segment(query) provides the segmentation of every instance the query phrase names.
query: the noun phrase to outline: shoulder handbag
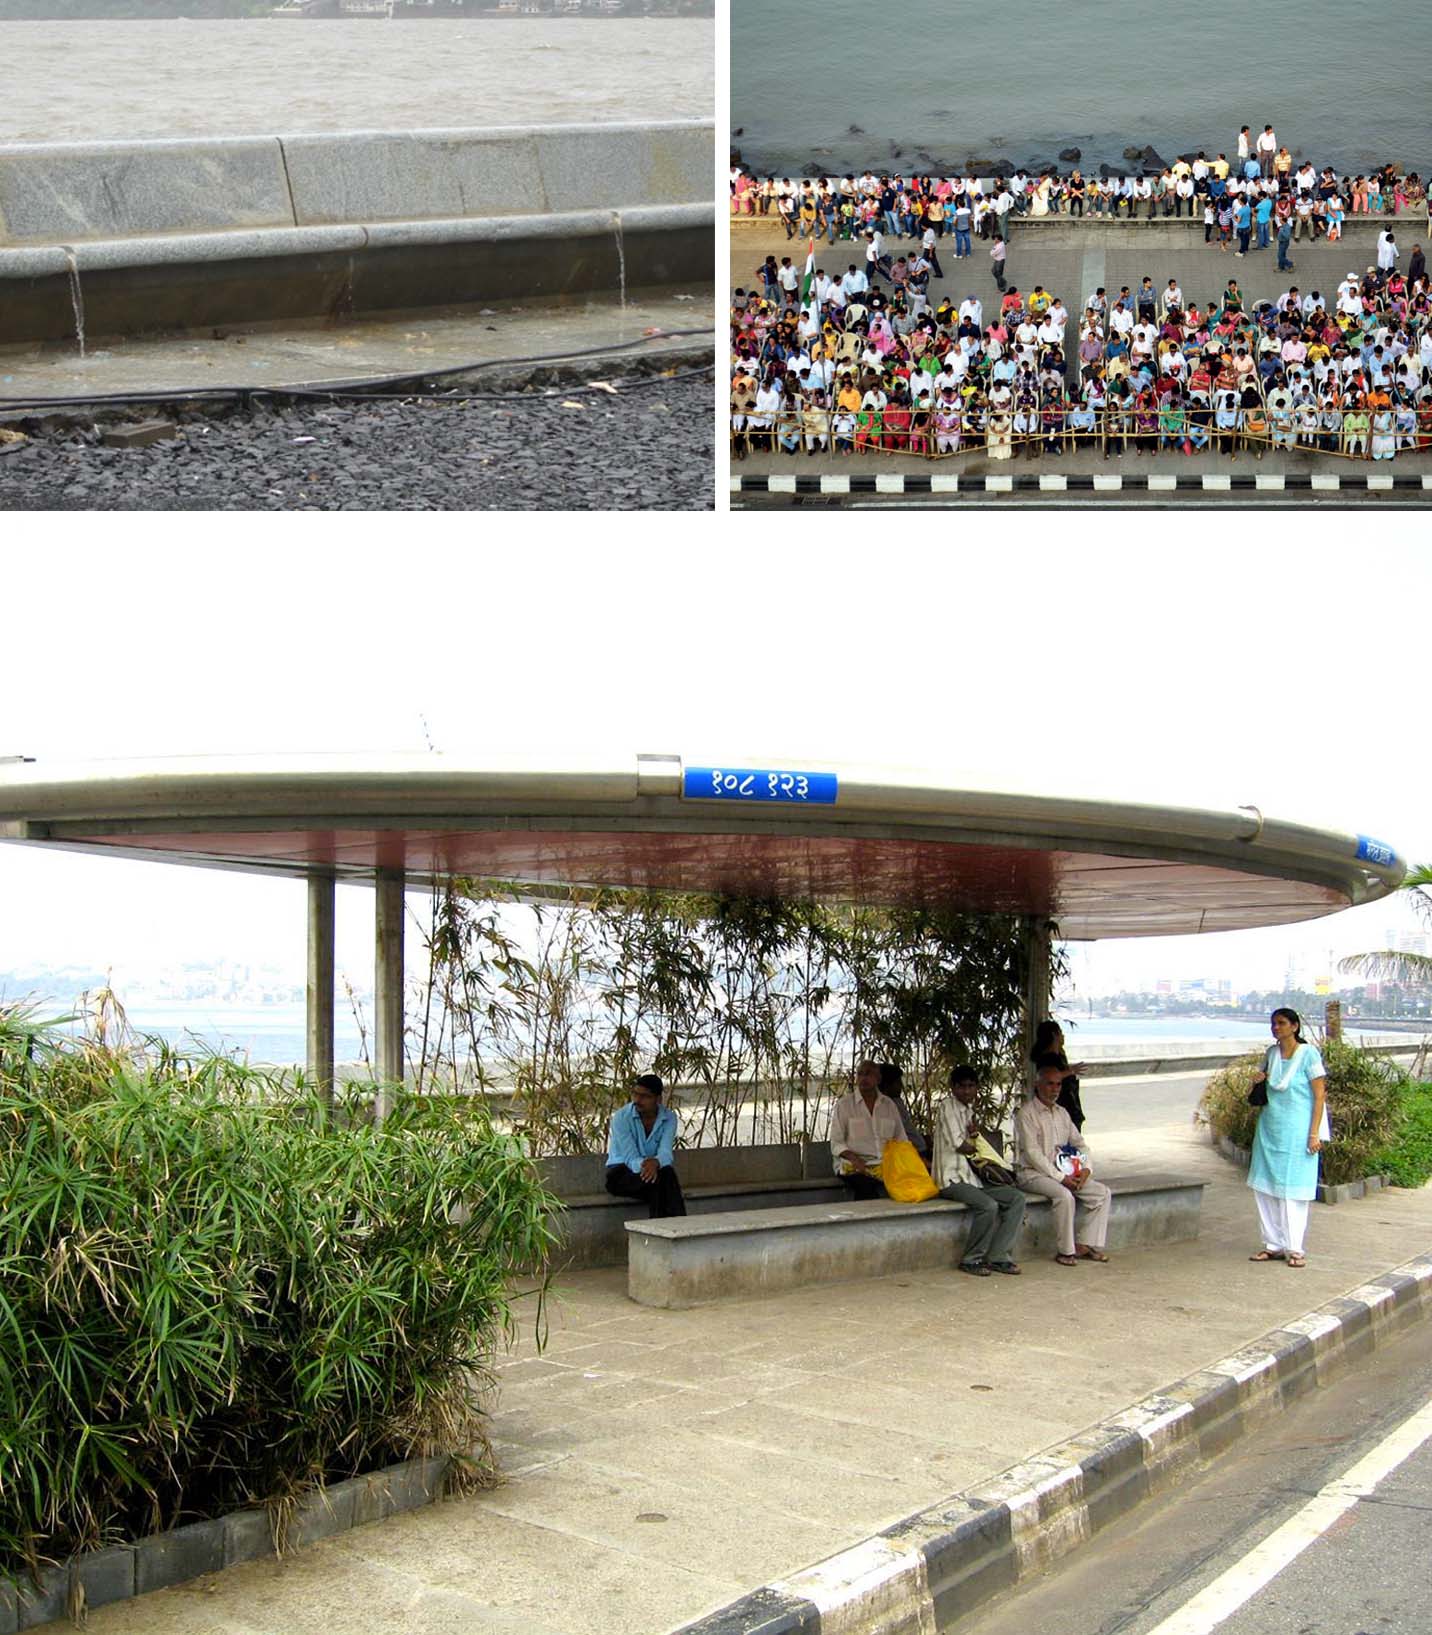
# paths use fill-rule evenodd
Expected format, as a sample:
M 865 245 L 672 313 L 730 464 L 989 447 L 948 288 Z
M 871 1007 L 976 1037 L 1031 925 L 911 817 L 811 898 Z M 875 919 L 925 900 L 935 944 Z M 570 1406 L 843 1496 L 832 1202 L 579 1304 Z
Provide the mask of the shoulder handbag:
M 1268 1101 L 1267 1086 L 1267 1077 L 1269 1066 L 1269 1057 L 1265 1053 L 1264 1064 L 1264 1078 L 1254 1085 L 1247 1096 L 1248 1105 L 1255 1107 L 1261 1107 L 1266 1106 Z
M 1016 1183 L 1014 1174 L 1004 1163 L 1002 1157 L 983 1132 L 976 1132 L 974 1144 L 976 1149 L 974 1154 L 967 1157 L 968 1166 L 982 1186 L 1012 1186 Z

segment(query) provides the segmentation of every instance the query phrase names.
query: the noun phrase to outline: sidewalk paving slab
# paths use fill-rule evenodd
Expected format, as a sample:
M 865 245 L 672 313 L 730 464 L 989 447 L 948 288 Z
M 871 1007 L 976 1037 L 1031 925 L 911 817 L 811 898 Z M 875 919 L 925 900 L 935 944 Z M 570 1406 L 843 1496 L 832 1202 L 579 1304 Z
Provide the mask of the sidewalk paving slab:
M 1118 1169 L 1172 1168 L 1208 1182 L 1198 1241 L 1126 1251 L 1106 1266 L 1028 1262 L 1023 1278 L 971 1280 L 950 1269 L 811 1288 L 771 1299 L 674 1312 L 636 1308 L 627 1300 L 623 1267 L 582 1272 L 563 1279 L 550 1308 L 551 1344 L 538 1358 L 529 1333 L 500 1364 L 492 1430 L 506 1478 L 497 1488 L 351 1531 L 282 1560 L 252 1563 L 90 1615 L 93 1635 L 300 1635 L 312 1630 L 482 1632 L 522 1628 L 543 1635 L 652 1635 L 695 1620 L 772 1581 L 785 1580 L 909 1517 L 1003 1473 L 1398 1265 L 1432 1243 L 1432 1192 L 1387 1191 L 1348 1207 L 1313 1211 L 1307 1269 L 1252 1264 L 1257 1218 L 1243 1178 L 1190 1124 L 1091 1135 L 1098 1170 L 1117 1188 Z

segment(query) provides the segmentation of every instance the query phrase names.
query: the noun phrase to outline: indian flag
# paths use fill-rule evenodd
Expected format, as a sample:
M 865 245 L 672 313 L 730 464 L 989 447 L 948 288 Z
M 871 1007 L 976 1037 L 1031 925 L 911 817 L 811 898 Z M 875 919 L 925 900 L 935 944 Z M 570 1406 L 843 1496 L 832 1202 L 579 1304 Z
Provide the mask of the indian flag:
M 814 303 L 815 266 L 814 261 L 814 238 L 809 241 L 808 255 L 800 287 L 800 299 L 802 310 Z

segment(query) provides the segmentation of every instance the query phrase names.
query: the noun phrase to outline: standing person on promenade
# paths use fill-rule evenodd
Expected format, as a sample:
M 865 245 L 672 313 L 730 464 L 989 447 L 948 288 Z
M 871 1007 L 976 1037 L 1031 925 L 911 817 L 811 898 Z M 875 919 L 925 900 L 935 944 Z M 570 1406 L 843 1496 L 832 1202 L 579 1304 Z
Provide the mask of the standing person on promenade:
M 1377 264 L 1380 271 L 1391 272 L 1395 267 L 1401 249 L 1396 245 L 1394 232 L 1390 228 L 1383 230 L 1379 236 L 1377 248 Z
M 965 1204 L 972 1214 L 959 1270 L 979 1277 L 995 1272 L 1017 1276 L 1020 1270 L 1011 1253 L 1025 1215 L 1026 1199 L 1012 1178 L 987 1169 L 982 1176 L 969 1163 L 977 1154 L 980 1131 L 974 1121 L 973 1106 L 979 1091 L 978 1077 L 970 1067 L 956 1067 L 949 1076 L 951 1096 L 944 1102 L 936 1126 L 934 1146 L 934 1174 L 942 1198 Z
M 1031 1063 L 1036 1064 L 1051 1055 L 1058 1056 L 1065 1066 L 1065 1076 L 1061 1083 L 1057 1104 L 1068 1113 L 1077 1130 L 1082 1130 L 1086 1118 L 1081 1103 L 1079 1074 L 1086 1070 L 1083 1062 L 1070 1066 L 1067 1061 L 1065 1038 L 1060 1023 L 1049 1018 L 1038 1025 L 1031 1053 Z
M 956 259 L 968 257 L 972 254 L 971 229 L 973 214 L 968 195 L 962 193 L 957 196 L 954 205 L 954 217 L 955 255 Z
M 1282 271 L 1294 270 L 1294 265 L 1288 258 L 1288 252 L 1292 241 L 1293 231 L 1293 222 L 1291 216 L 1280 225 L 1277 237 L 1278 258 L 1275 270 Z
M 1316 1197 L 1320 1150 L 1328 1135 L 1326 1111 L 1326 1070 L 1319 1050 L 1302 1038 L 1300 1017 L 1292 1009 L 1280 1008 L 1273 1012 L 1269 1023 L 1275 1040 L 1253 1085 L 1263 1087 L 1267 1100 L 1258 1117 L 1247 1184 L 1254 1190 L 1265 1247 L 1250 1259 L 1265 1262 L 1281 1260 L 1298 1269 L 1306 1264 L 1304 1248 L 1310 1202 Z
M 1007 250 L 1005 240 L 1001 232 L 997 232 L 990 253 L 993 277 L 998 289 L 1003 293 L 1006 289 L 1006 268 Z
M 1274 206 L 1273 198 L 1265 194 L 1258 201 L 1254 212 L 1257 232 L 1256 247 L 1260 251 L 1268 248 L 1270 244 L 1270 227 Z
M 1278 151 L 1278 145 L 1272 125 L 1265 126 L 1256 143 L 1256 149 L 1260 172 L 1265 179 L 1274 175 L 1274 164 Z

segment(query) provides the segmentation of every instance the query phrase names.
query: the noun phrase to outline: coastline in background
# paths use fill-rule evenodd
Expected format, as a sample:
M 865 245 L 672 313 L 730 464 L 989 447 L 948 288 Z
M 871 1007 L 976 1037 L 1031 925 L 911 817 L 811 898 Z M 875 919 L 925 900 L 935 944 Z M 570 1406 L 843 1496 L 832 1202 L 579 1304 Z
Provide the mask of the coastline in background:
M 254 1064 L 300 1065 L 305 1057 L 304 1008 L 301 1004 L 230 1006 L 202 1002 L 164 1005 L 140 1002 L 125 1008 L 130 1024 L 140 1033 L 153 1033 L 179 1046 L 201 1043 L 246 1054 Z M 1176 1054 L 1230 1054 L 1268 1041 L 1267 1021 L 1205 1017 L 1089 1017 L 1078 1019 L 1064 1015 L 1069 1059 L 1087 1062 Z M 356 1063 L 363 1058 L 359 1034 L 350 1010 L 340 994 L 336 1015 L 336 1058 L 341 1062 Z M 1361 1044 L 1417 1042 L 1422 1035 L 1416 1031 L 1387 1030 L 1374 1022 L 1363 1028 L 1346 1025 L 1346 1036 Z M 371 1007 L 365 1012 L 371 1053 Z M 1315 1029 L 1322 1019 L 1309 1017 Z M 1432 1035 L 1432 1019 L 1425 1030 Z

